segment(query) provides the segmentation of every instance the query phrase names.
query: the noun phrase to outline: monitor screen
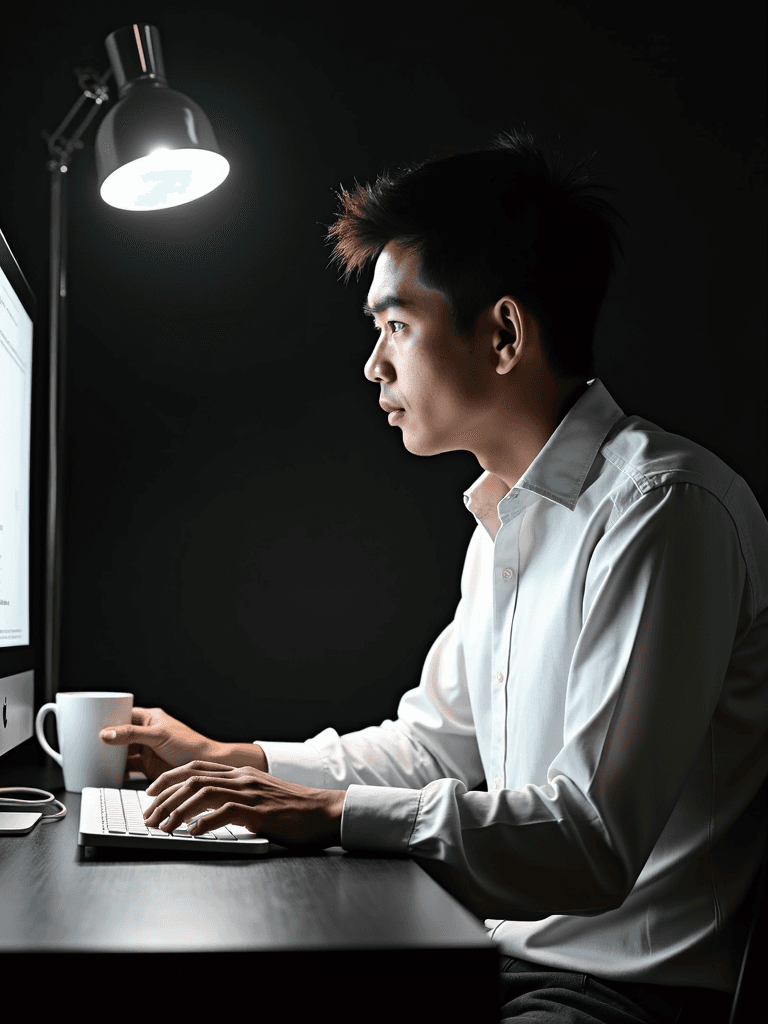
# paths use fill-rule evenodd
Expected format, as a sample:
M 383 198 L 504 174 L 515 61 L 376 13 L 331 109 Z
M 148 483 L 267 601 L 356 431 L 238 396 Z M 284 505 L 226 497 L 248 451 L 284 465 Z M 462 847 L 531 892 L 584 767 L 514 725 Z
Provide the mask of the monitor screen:
M 29 645 L 29 519 L 32 371 L 32 322 L 4 270 L 0 265 L 0 647 Z
M 35 695 L 35 671 L 42 653 L 41 620 L 33 614 L 33 598 L 38 601 L 43 597 L 39 581 L 33 581 L 32 564 L 38 572 L 43 564 L 40 551 L 33 550 L 32 539 L 40 534 L 41 509 L 33 510 L 33 341 L 36 312 L 35 298 L 4 236 L 0 230 L 0 756 L 31 737 Z M 46 499 L 39 484 L 34 494 L 38 507 Z

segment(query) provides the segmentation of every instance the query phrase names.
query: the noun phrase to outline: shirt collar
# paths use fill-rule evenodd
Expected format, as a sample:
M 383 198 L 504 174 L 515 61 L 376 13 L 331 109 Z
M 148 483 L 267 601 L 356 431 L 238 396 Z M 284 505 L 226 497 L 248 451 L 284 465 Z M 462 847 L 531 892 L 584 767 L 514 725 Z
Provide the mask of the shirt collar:
M 625 415 L 598 378 L 588 381 L 588 387 L 564 417 L 511 492 L 500 478 L 486 471 L 464 492 L 464 504 L 489 530 L 494 537 L 500 525 L 499 506 L 508 493 L 527 490 L 545 497 L 573 511 L 577 503 L 588 473 L 609 432 Z

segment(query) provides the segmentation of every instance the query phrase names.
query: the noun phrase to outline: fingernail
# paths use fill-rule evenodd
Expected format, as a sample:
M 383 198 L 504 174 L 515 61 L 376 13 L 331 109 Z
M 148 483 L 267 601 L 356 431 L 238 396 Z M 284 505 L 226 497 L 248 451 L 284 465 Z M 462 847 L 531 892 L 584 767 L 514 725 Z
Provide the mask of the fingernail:
M 114 740 L 116 737 L 116 730 L 109 730 L 102 733 L 102 737 L 105 739 Z

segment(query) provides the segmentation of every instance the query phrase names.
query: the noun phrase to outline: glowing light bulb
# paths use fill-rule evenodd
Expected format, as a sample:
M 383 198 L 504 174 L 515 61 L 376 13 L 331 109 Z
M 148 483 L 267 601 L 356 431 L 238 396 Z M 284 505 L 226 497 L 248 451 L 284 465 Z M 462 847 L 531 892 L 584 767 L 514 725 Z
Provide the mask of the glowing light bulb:
M 101 199 L 115 208 L 136 211 L 170 208 L 199 198 L 219 186 L 229 174 L 229 163 L 222 155 L 207 150 L 195 149 L 170 150 L 161 146 L 148 155 L 132 161 L 118 168 L 105 179 L 100 190 Z

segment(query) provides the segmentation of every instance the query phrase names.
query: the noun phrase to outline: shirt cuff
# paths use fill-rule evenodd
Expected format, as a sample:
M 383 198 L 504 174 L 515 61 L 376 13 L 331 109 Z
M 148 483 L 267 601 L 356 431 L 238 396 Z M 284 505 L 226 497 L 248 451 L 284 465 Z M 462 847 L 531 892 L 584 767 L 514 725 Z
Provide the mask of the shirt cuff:
M 262 748 L 266 757 L 268 773 L 282 780 L 313 788 L 330 788 L 325 783 L 326 772 L 323 759 L 319 752 L 307 742 L 255 741 Z
M 348 786 L 341 819 L 341 846 L 348 851 L 363 850 L 402 854 L 407 854 L 421 800 L 421 791 L 402 788 L 354 785 Z

